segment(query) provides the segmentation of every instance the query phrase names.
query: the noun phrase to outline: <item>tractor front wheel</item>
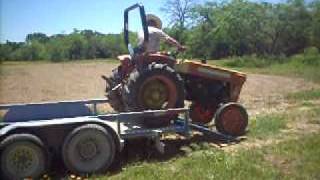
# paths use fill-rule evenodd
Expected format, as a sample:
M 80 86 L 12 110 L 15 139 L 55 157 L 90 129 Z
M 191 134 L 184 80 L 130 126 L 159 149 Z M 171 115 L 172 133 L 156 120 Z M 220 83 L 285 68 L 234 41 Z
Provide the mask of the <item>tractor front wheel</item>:
M 218 109 L 216 114 L 215 115 L 215 124 L 218 131 L 224 134 L 232 136 L 239 136 L 245 134 L 248 123 L 248 115 L 246 109 L 241 105 L 237 103 L 228 103 L 223 105 Z

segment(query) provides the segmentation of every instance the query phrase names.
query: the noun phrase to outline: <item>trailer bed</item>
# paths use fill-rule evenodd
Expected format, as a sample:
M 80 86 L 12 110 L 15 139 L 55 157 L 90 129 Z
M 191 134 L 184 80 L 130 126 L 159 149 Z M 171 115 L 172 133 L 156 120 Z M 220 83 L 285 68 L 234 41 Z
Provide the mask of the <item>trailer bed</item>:
M 237 139 L 220 133 L 205 126 L 189 123 L 189 108 L 181 108 L 161 110 L 150 110 L 138 112 L 108 113 L 100 114 L 97 108 L 98 104 L 108 103 L 107 99 L 94 100 L 89 100 L 67 101 L 42 103 L 20 104 L 0 105 L 0 111 L 4 111 L 3 121 L 0 124 L 0 147 L 1 163 L 12 169 L 20 167 L 24 164 L 24 160 L 18 161 L 18 165 L 12 166 L 10 162 L 16 155 L 5 154 L 6 152 L 15 151 L 17 147 L 25 151 L 36 147 L 40 149 L 31 151 L 35 157 L 40 158 L 45 163 L 51 160 L 56 160 L 60 159 L 69 169 L 78 166 L 80 162 L 70 164 L 70 158 L 77 162 L 72 152 L 77 151 L 76 156 L 80 159 L 80 154 L 85 153 L 85 158 L 93 152 L 96 152 L 94 143 L 98 143 L 97 147 L 107 147 L 111 149 L 97 150 L 112 154 L 109 159 L 105 159 L 106 164 L 103 166 L 98 166 L 100 170 L 105 167 L 109 167 L 118 153 L 122 151 L 126 141 L 139 138 L 148 139 L 152 141 L 156 149 L 161 153 L 165 153 L 165 144 L 161 142 L 161 134 L 177 133 L 186 137 L 191 137 L 191 131 L 195 130 L 213 138 L 228 141 L 233 141 Z M 164 115 L 180 115 L 174 119 L 165 127 L 152 128 L 144 126 L 144 119 L 153 120 L 157 120 L 157 117 L 164 117 Z M 84 135 L 91 131 L 89 140 L 83 139 L 80 141 L 85 141 L 85 145 L 81 145 L 79 138 L 81 139 L 80 132 Z M 16 177 L 15 173 L 11 174 L 4 169 L 1 169 L 1 173 L 7 176 L 1 178 Z M 95 136 L 101 132 L 106 135 L 104 140 L 95 139 Z M 94 166 L 87 164 L 82 165 L 90 170 L 86 170 L 86 172 L 93 172 Z M 73 146 L 70 150 L 70 146 L 76 142 L 80 143 L 81 147 Z M 28 144 L 27 150 L 23 145 Z M 42 155 L 38 156 L 40 150 Z M 22 153 L 17 153 L 18 157 Z M 32 164 L 32 166 L 37 166 L 37 164 Z M 40 166 L 39 168 L 48 168 Z M 74 140 L 75 136 L 78 140 Z

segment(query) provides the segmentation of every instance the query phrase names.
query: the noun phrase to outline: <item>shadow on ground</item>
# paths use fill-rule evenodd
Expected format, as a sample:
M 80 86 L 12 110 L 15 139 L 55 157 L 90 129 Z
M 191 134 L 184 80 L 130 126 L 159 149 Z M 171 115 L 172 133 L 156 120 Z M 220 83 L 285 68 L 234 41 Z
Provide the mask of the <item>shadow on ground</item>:
M 213 144 L 217 146 L 221 144 L 230 143 L 239 143 L 241 140 L 228 141 L 220 137 L 215 137 L 205 136 L 201 134 L 194 134 L 191 138 L 187 139 L 177 135 L 176 138 L 168 138 L 162 141 L 165 145 L 165 150 L 164 155 L 157 151 L 153 143 L 145 139 L 127 141 L 122 152 L 118 154 L 115 161 L 111 167 L 106 173 L 110 176 L 116 175 L 122 171 L 124 167 L 128 165 L 137 163 L 142 162 L 164 162 L 180 156 L 184 156 L 187 152 L 183 150 L 183 147 L 191 147 L 192 144 L 201 145 L 202 143 L 206 143 Z M 61 164 L 63 164 L 60 159 L 59 163 L 57 160 L 52 169 L 49 177 L 60 179 L 66 178 L 70 175 Z M 84 177 L 88 177 L 87 175 Z

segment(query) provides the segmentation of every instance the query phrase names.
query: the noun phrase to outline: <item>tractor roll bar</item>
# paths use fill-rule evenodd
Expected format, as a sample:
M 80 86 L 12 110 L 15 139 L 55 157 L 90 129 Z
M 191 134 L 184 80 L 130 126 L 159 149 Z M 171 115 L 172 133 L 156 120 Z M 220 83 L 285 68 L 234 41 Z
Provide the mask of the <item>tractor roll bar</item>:
M 143 29 L 144 33 L 144 43 L 148 42 L 149 38 L 149 34 L 148 29 L 146 17 L 145 10 L 143 5 L 139 3 L 138 3 L 131 6 L 126 9 L 125 8 L 124 15 L 124 38 L 127 49 L 130 42 L 129 41 L 129 27 L 128 22 L 129 24 L 129 18 L 128 16 L 129 12 L 137 8 L 139 8 L 140 12 L 140 15 Z

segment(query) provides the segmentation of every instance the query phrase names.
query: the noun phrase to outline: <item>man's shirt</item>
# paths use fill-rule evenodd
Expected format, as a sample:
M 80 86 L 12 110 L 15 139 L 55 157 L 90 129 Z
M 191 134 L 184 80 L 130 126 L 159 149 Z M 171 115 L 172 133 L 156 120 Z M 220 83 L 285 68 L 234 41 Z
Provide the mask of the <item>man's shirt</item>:
M 165 41 L 171 37 L 168 35 L 160 29 L 153 27 L 149 26 L 148 28 L 149 34 L 149 41 L 147 42 L 145 52 L 152 52 L 150 53 L 158 52 L 160 49 L 160 40 L 164 40 Z M 144 35 L 143 31 L 142 31 L 138 33 L 138 44 L 139 46 L 143 44 L 144 39 Z

